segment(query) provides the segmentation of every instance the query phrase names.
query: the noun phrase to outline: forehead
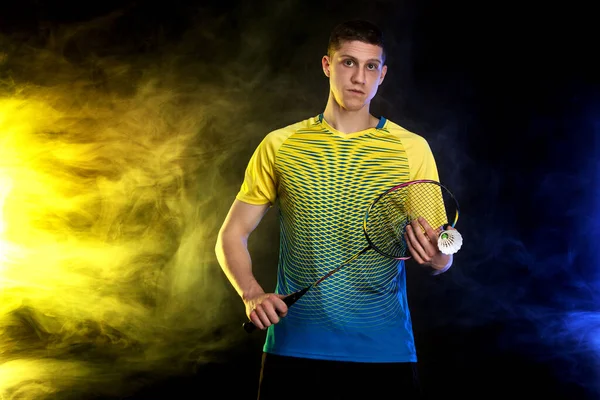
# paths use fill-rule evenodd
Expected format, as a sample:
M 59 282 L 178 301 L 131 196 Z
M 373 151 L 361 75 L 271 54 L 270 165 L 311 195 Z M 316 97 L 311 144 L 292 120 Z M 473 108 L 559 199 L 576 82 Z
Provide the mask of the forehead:
M 336 52 L 336 56 L 350 56 L 355 58 L 359 60 L 371 60 L 376 59 L 381 61 L 383 57 L 383 49 L 379 46 L 358 41 L 342 41 L 340 48 Z

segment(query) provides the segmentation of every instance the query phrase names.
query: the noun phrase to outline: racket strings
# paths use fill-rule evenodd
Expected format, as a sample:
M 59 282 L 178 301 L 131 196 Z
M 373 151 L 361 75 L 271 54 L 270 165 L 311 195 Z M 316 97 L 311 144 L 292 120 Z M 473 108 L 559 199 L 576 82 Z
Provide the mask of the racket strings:
M 407 257 L 408 249 L 404 236 L 406 226 L 419 217 L 423 217 L 435 230 L 446 224 L 448 219 L 441 187 L 433 183 L 420 183 L 400 187 L 384 193 L 370 208 L 365 224 L 365 232 L 373 248 L 379 252 L 390 257 L 398 258 Z

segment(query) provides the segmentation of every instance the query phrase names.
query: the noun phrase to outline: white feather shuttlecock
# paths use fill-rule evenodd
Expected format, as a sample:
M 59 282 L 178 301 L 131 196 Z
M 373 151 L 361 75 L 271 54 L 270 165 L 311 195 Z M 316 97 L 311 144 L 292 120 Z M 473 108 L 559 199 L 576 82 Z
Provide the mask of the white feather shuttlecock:
M 450 255 L 455 253 L 461 248 L 463 241 L 461 234 L 456 230 L 445 230 L 440 233 L 438 239 L 438 248 L 443 254 Z

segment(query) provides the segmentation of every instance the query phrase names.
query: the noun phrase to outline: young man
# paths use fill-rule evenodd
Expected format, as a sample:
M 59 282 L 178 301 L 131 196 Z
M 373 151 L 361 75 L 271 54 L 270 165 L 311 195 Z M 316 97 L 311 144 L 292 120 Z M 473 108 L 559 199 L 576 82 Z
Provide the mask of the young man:
M 226 275 L 244 302 L 248 318 L 260 329 L 267 329 L 259 391 L 260 400 L 280 398 L 342 399 L 415 398 L 417 391 L 414 373 L 417 359 L 406 293 L 404 263 L 382 257 L 374 252 L 366 253 L 310 291 L 288 309 L 282 298 L 310 284 L 365 247 L 361 222 L 368 204 L 385 189 L 403 182 L 418 179 L 439 180 L 435 160 L 425 139 L 382 117 L 377 118 L 370 114 L 370 103 L 387 74 L 382 34 L 377 27 L 366 21 L 350 21 L 337 26 L 331 34 L 327 55 L 322 58 L 322 69 L 330 84 L 329 98 L 323 113 L 269 133 L 255 151 L 248 165 L 243 183 L 219 233 L 216 249 L 218 259 Z M 276 293 L 264 290 L 254 276 L 246 241 L 271 206 L 279 207 L 281 237 Z M 422 217 L 407 227 L 406 238 L 413 259 L 437 273 L 448 270 L 453 257 L 441 254 L 436 245 L 437 234 Z

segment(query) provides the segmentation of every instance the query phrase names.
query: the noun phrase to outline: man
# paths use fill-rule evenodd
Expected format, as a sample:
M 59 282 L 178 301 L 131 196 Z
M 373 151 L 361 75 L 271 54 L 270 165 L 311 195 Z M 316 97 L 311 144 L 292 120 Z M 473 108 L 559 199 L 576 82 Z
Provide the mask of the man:
M 379 29 L 368 21 L 349 21 L 336 27 L 331 34 L 327 55 L 322 58 L 322 69 L 330 84 L 329 98 L 322 114 L 269 133 L 255 151 L 248 165 L 243 183 L 219 233 L 216 248 L 217 257 L 226 275 L 244 302 L 248 318 L 260 329 L 267 329 L 259 389 L 259 400 L 300 398 L 321 399 L 343 399 L 414 398 L 417 392 L 415 377 L 416 353 L 406 293 L 404 263 L 367 253 L 311 290 L 289 309 L 282 299 L 287 295 L 309 285 L 366 246 L 361 223 L 367 205 L 384 190 L 399 183 L 417 179 L 439 180 L 435 160 L 425 139 L 382 117 L 377 118 L 370 114 L 370 103 L 387 74 L 383 37 Z M 264 289 L 254 277 L 246 240 L 272 206 L 279 207 L 281 238 L 276 293 Z M 416 262 L 440 274 L 452 265 L 452 256 L 441 254 L 436 245 L 437 233 L 420 217 L 406 228 L 406 238 L 410 252 Z

